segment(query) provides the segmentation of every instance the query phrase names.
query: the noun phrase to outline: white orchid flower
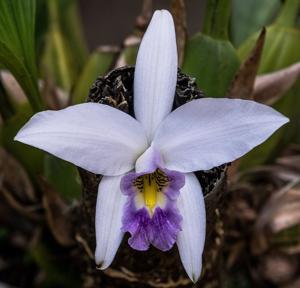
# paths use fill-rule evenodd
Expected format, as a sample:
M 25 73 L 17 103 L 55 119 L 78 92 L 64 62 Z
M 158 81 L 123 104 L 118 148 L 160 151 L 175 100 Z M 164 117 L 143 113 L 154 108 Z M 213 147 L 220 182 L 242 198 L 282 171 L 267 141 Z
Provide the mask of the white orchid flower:
M 104 175 L 98 189 L 98 195 L 96 209 L 96 241 L 97 245 L 95 255 L 96 263 L 103 269 L 107 268 L 113 260 L 125 232 L 130 232 L 129 246 L 138 250 L 147 250 L 150 244 L 163 251 L 169 250 L 176 242 L 182 262 L 189 277 L 194 281 L 200 277 L 206 228 L 204 199 L 201 187 L 193 171 L 206 170 L 237 159 L 265 140 L 288 120 L 274 109 L 251 101 L 207 98 L 192 101 L 171 112 L 177 80 L 177 54 L 175 32 L 172 17 L 168 11 L 163 10 L 155 12 L 141 43 L 137 58 L 134 79 L 134 110 L 136 119 L 112 107 L 94 103 L 79 104 L 59 111 L 48 111 L 37 113 L 20 131 L 14 139 L 44 150 L 91 172 Z

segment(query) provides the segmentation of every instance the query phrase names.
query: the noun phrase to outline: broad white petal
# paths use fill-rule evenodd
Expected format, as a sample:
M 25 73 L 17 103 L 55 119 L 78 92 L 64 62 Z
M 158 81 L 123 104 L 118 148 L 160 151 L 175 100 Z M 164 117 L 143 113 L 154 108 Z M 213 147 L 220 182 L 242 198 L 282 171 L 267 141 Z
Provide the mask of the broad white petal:
M 110 265 L 114 258 L 118 248 L 122 240 L 124 234 L 121 230 L 123 210 L 124 205 L 126 201 L 126 196 L 121 193 L 120 188 L 120 183 L 122 176 L 110 177 L 104 176 L 101 181 L 98 190 L 96 209 L 95 227 L 96 235 L 96 243 L 95 260 L 100 269 L 106 269 Z
M 200 184 L 193 172 L 185 175 L 185 186 L 181 189 L 177 204 L 183 218 L 182 227 L 182 231 L 180 231 L 177 237 L 177 244 L 182 263 L 188 275 L 193 282 L 196 282 L 200 277 L 202 266 L 202 255 L 205 243 L 206 225 L 206 217 L 204 199 Z
M 219 165 L 232 161 L 240 157 L 264 141 L 281 126 L 289 120 L 281 114 L 270 107 L 252 101 L 236 99 L 215 99 L 205 98 L 190 102 L 180 107 L 170 114 L 163 122 L 158 129 L 153 141 L 155 146 L 159 148 L 166 168 L 171 170 L 175 170 L 181 172 L 190 172 L 200 170 L 207 170 Z
M 171 14 L 165 10 L 155 12 L 141 43 L 138 53 L 136 63 L 134 79 L 134 109 L 136 118 L 144 125 L 149 139 L 151 139 L 155 130 L 160 123 L 171 110 L 174 98 L 177 79 L 177 54 L 175 30 L 173 20 Z
M 91 103 L 75 105 L 59 111 L 47 111 L 38 113 L 32 117 L 28 123 L 21 129 L 15 138 L 16 140 L 44 150 L 56 156 L 94 173 L 112 176 L 122 174 L 131 170 L 134 166 L 136 160 L 146 149 L 148 145 L 146 135 L 141 124 L 127 114 L 106 105 Z

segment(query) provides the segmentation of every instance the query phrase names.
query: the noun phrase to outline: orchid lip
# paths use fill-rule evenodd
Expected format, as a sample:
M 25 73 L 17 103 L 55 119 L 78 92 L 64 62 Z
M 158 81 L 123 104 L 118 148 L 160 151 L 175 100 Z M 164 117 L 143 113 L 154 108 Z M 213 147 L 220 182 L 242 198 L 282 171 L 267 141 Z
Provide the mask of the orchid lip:
M 184 175 L 178 172 L 165 169 L 157 169 L 151 173 L 139 173 L 131 172 L 124 176 L 121 181 L 121 190 L 124 195 L 129 196 L 125 207 L 122 222 L 122 232 L 129 232 L 131 236 L 129 243 L 131 247 L 137 250 L 147 250 L 151 244 L 157 248 L 163 251 L 171 249 L 175 242 L 179 231 L 181 230 L 181 224 L 182 218 L 177 207 L 176 201 L 181 189 L 184 185 Z

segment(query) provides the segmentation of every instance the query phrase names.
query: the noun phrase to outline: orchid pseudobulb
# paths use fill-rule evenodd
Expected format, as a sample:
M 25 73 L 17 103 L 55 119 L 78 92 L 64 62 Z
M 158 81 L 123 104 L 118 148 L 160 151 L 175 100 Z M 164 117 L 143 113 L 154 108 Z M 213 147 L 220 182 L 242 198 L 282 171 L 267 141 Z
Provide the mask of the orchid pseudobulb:
M 169 12 L 163 10 L 155 12 L 139 48 L 134 77 L 134 110 L 136 119 L 114 108 L 102 104 L 90 103 L 75 105 L 59 111 L 45 111 L 34 115 L 15 137 L 16 140 L 44 150 L 87 170 L 94 173 L 104 175 L 98 189 L 96 212 L 96 247 L 95 258 L 98 265 L 104 270 L 110 265 L 125 233 L 130 232 L 129 244 L 133 249 L 146 250 L 152 245 L 163 251 L 167 251 L 177 244 L 181 259 L 187 273 L 194 282 L 198 279 L 201 272 L 206 226 L 204 201 L 201 187 L 193 171 L 206 170 L 237 159 L 264 141 L 289 119 L 269 107 L 248 100 L 219 99 L 205 98 L 192 101 L 171 112 L 173 104 L 177 78 L 177 55 L 175 31 L 172 17 Z

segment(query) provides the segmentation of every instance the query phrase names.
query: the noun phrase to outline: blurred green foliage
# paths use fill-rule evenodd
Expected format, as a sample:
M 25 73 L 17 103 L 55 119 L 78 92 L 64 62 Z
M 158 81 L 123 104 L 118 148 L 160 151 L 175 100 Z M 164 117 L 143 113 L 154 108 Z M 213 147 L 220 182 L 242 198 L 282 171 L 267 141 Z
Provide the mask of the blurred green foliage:
M 74 199 L 80 199 L 81 193 L 81 184 L 79 176 L 76 168 L 71 164 L 55 157 L 47 154 L 44 158 L 44 174 L 49 183 L 52 184 L 56 191 L 57 191 L 62 195 L 64 199 L 70 202 Z
M 49 78 L 54 84 L 67 91 L 70 91 L 75 81 L 85 62 L 87 53 L 80 26 L 77 8 L 77 1 L 73 0 L 54 0 L 45 2 L 48 13 L 48 30 L 45 36 L 46 37 L 42 57 L 41 70 L 43 76 Z
M 264 26 L 268 25 L 272 20 L 276 14 L 280 7 L 280 0 L 252 0 L 248 1 L 232 0 L 232 12 L 230 24 L 230 32 L 232 43 L 237 47 L 252 34 L 260 30 Z
M 223 97 L 226 93 L 227 89 L 239 67 L 239 60 L 236 52 L 233 46 L 228 40 L 216 39 L 208 35 L 199 33 L 189 40 L 186 47 L 186 52 L 183 65 L 183 71 L 189 75 L 195 77 L 199 88 L 209 97 Z
M 300 0 L 287 0 L 282 8 L 281 12 L 273 24 L 267 27 L 266 38 L 265 44 L 258 73 L 262 74 L 278 70 L 286 67 L 296 62 L 300 61 L 300 31 L 299 27 L 295 27 L 300 4 Z M 290 123 L 282 128 L 262 145 L 256 148 L 250 153 L 243 158 L 243 166 L 246 168 L 253 165 L 260 164 L 270 161 L 288 144 L 292 142 L 300 143 L 299 135 L 300 127 L 300 97 L 298 97 L 300 92 L 300 81 L 298 80 L 291 90 L 278 101 L 274 106 L 279 111 L 290 118 Z M 258 36 L 258 32 L 252 35 L 243 43 L 239 49 L 239 55 L 242 60 L 246 58 L 253 46 Z
M 1 145 L 9 151 L 17 159 L 22 163 L 33 180 L 36 181 L 37 176 L 41 174 L 42 170 L 42 161 L 44 153 L 40 150 L 24 144 L 17 142 L 13 140 L 18 131 L 22 128 L 32 115 L 31 107 L 27 104 L 23 104 L 19 109 L 18 113 L 12 117 L 8 119 L 5 123 L 1 128 L 0 141 Z
M 229 85 L 233 78 L 239 67 L 239 60 L 235 49 L 228 39 L 228 28 L 230 16 L 230 0 L 219 1 L 214 0 L 207 2 L 207 6 L 206 15 L 204 21 L 204 31 L 197 34 L 187 41 L 184 60 L 182 69 L 186 73 L 196 78 L 197 83 L 200 89 L 209 97 L 224 97 Z
M 20 1 L 21 0 L 11 1 L 4 0 L 0 2 L 0 58 L 1 66 L 9 70 L 15 77 L 27 95 L 29 101 L 34 111 L 38 111 L 42 109 L 42 102 L 39 93 L 37 79 L 38 72 L 37 72 L 35 48 L 35 23 L 36 1 L 32 0 Z
M 72 103 L 76 104 L 81 103 L 86 101 L 88 94 L 90 88 L 95 80 L 99 75 L 104 76 L 111 66 L 116 56 L 117 52 L 115 49 L 107 47 L 107 49 L 99 49 L 90 54 L 77 80 L 72 92 Z

